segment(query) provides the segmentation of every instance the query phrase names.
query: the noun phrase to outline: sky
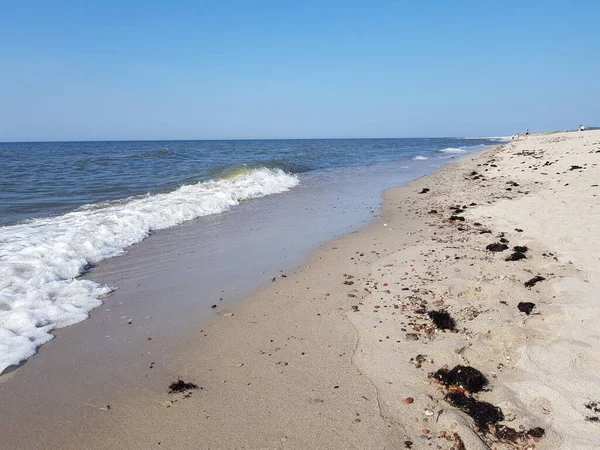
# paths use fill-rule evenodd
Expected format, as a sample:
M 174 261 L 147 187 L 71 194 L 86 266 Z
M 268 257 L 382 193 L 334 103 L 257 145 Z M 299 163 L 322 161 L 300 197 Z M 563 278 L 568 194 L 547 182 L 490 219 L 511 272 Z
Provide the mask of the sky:
M 574 129 L 577 125 L 600 126 L 600 1 L 507 0 L 337 1 L 151 1 L 0 1 L 0 141 L 209 139 L 494 136 L 520 132 Z

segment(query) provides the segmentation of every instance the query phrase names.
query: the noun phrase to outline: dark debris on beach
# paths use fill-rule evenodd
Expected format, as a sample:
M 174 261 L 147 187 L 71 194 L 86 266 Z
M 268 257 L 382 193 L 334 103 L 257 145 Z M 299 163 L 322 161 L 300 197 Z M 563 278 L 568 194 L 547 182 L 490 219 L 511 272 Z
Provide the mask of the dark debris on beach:
M 445 311 L 437 311 L 433 310 L 428 312 L 429 317 L 434 323 L 437 328 L 441 330 L 455 330 L 456 326 L 455 320 L 451 317 L 449 313 Z
M 523 259 L 527 259 L 527 256 L 522 252 L 520 252 L 516 251 L 504 259 L 507 261 L 518 261 Z
M 192 390 L 198 389 L 198 386 L 195 384 L 190 382 L 186 382 L 181 379 L 177 380 L 169 385 L 169 394 L 182 393 L 186 393 Z
M 491 243 L 493 244 L 489 244 L 486 246 L 486 250 L 493 252 L 501 252 L 508 249 L 508 245 L 505 244 L 507 243 Z
M 450 391 L 443 397 L 447 402 L 472 418 L 479 432 L 483 434 L 489 433 L 495 440 L 507 443 L 513 446 L 528 445 L 532 439 L 536 443 L 545 436 L 545 429 L 538 427 L 519 431 L 507 426 L 498 423 L 506 419 L 501 408 L 488 402 L 479 400 L 471 395 L 487 385 L 487 378 L 476 369 L 468 366 L 456 366 L 453 370 L 441 369 L 431 375 L 443 384 Z M 469 390 L 465 385 L 470 385 L 473 390 Z
M 530 315 L 531 313 L 535 307 L 535 303 L 529 302 L 520 302 L 517 306 L 520 312 L 524 312 L 526 315 Z
M 477 426 L 483 429 L 489 425 L 492 425 L 505 419 L 502 410 L 498 407 L 490 403 L 476 400 L 475 399 L 470 407 L 465 411 L 474 421 Z
M 543 276 L 537 275 L 524 283 L 524 286 L 528 288 L 530 288 L 532 287 L 539 282 L 544 281 L 545 279 Z
M 457 365 L 451 370 L 443 368 L 432 374 L 431 377 L 435 379 L 447 387 L 460 388 L 464 389 L 469 392 L 474 393 L 481 391 L 489 383 L 487 378 L 478 370 L 470 366 Z
M 531 437 L 534 441 L 538 441 L 545 436 L 545 430 L 540 427 L 535 427 L 528 430 L 517 431 L 514 429 L 505 425 L 495 425 L 493 431 L 494 436 L 500 441 L 513 444 L 518 443 L 527 443 Z

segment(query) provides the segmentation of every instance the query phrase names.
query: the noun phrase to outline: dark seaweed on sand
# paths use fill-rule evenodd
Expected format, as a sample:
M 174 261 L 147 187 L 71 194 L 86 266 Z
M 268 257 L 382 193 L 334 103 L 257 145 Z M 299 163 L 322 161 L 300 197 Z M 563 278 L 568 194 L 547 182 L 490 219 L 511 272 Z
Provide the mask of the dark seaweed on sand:
M 469 409 L 468 413 L 473 419 L 478 427 L 483 428 L 487 426 L 504 420 L 504 416 L 502 410 L 496 406 L 486 402 L 476 401 Z
M 528 251 L 528 247 L 524 246 L 517 246 L 513 247 L 513 249 L 515 252 L 526 253 Z
M 437 328 L 443 330 L 453 330 L 456 328 L 456 324 L 455 320 L 451 317 L 449 313 L 445 311 L 429 311 L 428 314 L 429 318 L 433 321 Z
M 539 427 L 534 427 L 527 431 L 527 433 L 528 435 L 539 439 L 544 437 L 545 435 L 545 431 L 543 428 Z
M 513 428 L 503 425 L 495 425 L 494 430 L 494 435 L 502 441 L 515 443 L 520 442 L 526 441 L 529 437 L 534 438 L 539 440 L 545 436 L 545 431 L 543 428 L 539 427 L 532 428 L 528 430 L 518 431 Z
M 486 250 L 493 252 L 500 252 L 508 249 L 508 246 L 504 243 L 493 243 L 486 246 Z
M 198 387 L 197 385 L 193 383 L 185 382 L 183 380 L 179 379 L 177 381 L 170 384 L 169 387 L 169 394 L 179 393 L 183 393 L 188 391 L 197 389 Z
M 525 313 L 526 315 L 530 315 L 535 306 L 535 303 L 529 302 L 520 302 L 517 306 L 518 310 Z
M 524 283 L 525 287 L 529 288 L 534 286 L 535 284 L 544 280 L 546 279 L 540 275 L 536 276 Z
M 481 391 L 488 383 L 487 378 L 478 370 L 470 366 L 456 365 L 452 370 L 444 369 L 440 369 L 432 375 L 433 377 L 446 386 L 457 387 L 461 387 L 469 392 L 474 393 Z
M 477 401 L 461 392 L 452 392 L 445 395 L 445 400 L 453 406 L 462 410 L 467 410 Z
M 522 259 L 526 259 L 527 258 L 525 254 L 517 251 L 513 253 L 506 258 L 504 259 L 507 261 L 518 261 Z
M 445 400 L 453 406 L 468 414 L 481 429 L 489 425 L 494 424 L 504 419 L 501 409 L 489 403 L 480 401 L 459 392 L 453 392 L 445 395 Z
M 545 431 L 542 427 L 537 427 L 526 430 L 518 431 L 510 427 L 497 423 L 504 420 L 504 415 L 501 409 L 491 403 L 480 401 L 462 392 L 453 391 L 448 393 L 444 398 L 449 404 L 459 409 L 471 417 L 481 432 L 491 432 L 495 437 L 501 441 L 517 445 L 522 444 L 526 444 L 530 437 L 539 440 L 545 436 Z M 471 369 L 480 374 L 478 370 L 468 367 Z M 464 366 L 457 366 L 453 370 L 458 368 Z M 449 373 L 453 371 L 447 371 L 444 373 Z
M 592 400 L 593 401 L 588 401 L 588 402 L 584 404 L 584 407 L 595 412 L 600 412 L 600 402 Z

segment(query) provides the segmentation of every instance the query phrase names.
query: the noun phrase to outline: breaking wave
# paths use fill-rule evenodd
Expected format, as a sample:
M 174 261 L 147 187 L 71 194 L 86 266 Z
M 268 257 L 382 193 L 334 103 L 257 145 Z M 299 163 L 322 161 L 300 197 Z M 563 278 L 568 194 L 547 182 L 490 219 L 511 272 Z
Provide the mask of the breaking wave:
M 450 147 L 446 148 L 438 150 L 439 153 L 454 154 L 464 153 L 468 150 L 461 148 Z
M 243 201 L 286 191 L 299 184 L 298 177 L 278 169 L 263 168 L 236 171 L 224 178 L 182 186 L 175 191 L 86 206 L 60 216 L 36 219 L 14 225 L 0 227 L 0 374 L 9 366 L 17 364 L 33 355 L 38 347 L 52 339 L 51 330 L 71 325 L 86 319 L 90 310 L 101 305 L 100 297 L 112 289 L 78 277 L 94 263 L 121 254 L 128 247 L 143 240 L 151 231 L 168 228 L 201 216 L 221 213 Z

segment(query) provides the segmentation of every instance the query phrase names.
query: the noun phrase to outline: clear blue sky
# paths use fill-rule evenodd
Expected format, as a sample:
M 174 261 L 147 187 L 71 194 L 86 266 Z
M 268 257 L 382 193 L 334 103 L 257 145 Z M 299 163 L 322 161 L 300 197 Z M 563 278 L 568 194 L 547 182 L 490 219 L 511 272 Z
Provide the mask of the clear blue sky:
M 508 134 L 521 131 L 575 128 L 579 123 L 600 126 L 600 2 L 595 1 L 449 1 L 226 1 L 21 1 L 0 0 L 0 141 L 27 140 L 174 139 L 464 136 Z

